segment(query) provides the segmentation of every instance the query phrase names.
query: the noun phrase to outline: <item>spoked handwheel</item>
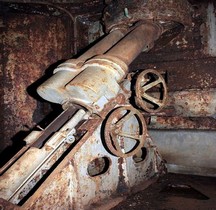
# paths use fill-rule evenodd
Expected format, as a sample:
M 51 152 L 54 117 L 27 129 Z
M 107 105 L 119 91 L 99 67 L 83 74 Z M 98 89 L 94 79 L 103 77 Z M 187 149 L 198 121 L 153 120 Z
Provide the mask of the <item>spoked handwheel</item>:
M 164 79 L 161 74 L 157 72 L 158 71 L 152 69 L 148 69 L 140 73 L 136 81 L 135 89 L 136 99 L 136 104 L 141 108 L 147 112 L 152 113 L 161 111 L 164 107 L 166 105 L 168 92 L 167 91 L 167 87 Z
M 110 115 L 109 115 L 105 125 L 105 129 L 104 134 L 106 146 L 107 146 L 110 152 L 119 157 L 123 157 L 125 158 L 131 156 L 132 156 L 137 153 L 143 147 L 146 137 L 147 129 L 144 117 L 142 115 L 139 111 L 134 108 L 130 106 L 124 106 L 116 108 Z

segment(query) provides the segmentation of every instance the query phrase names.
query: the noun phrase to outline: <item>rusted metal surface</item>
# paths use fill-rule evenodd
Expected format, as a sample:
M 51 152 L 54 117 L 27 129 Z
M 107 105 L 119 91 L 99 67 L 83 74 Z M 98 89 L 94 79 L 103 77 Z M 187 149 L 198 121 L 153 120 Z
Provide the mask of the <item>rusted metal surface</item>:
M 120 42 L 107 52 L 106 55 L 113 56 L 118 58 L 128 65 L 145 49 L 150 49 L 153 47 L 154 41 L 158 39 L 162 32 L 162 28 L 160 26 L 150 22 L 141 22 L 141 23 Z
M 30 147 L 26 153 L 13 165 L 4 173 L 2 174 L 0 184 L 1 188 L 0 193 L 0 197 L 8 200 L 17 205 L 29 192 L 52 166 L 56 163 L 59 158 L 68 148 L 75 141 L 75 137 L 72 135 L 76 132 L 74 128 L 86 114 L 84 110 L 78 110 L 70 120 L 56 132 L 51 136 L 41 149 Z
M 117 29 L 112 32 L 109 34 L 99 42 L 97 43 L 92 47 L 85 53 L 81 55 L 78 59 L 81 61 L 85 61 L 90 58 L 91 58 L 96 55 L 100 55 L 103 54 L 107 51 L 113 46 L 122 38 L 123 38 L 126 33 L 128 30 L 125 28 L 121 28 L 123 29 Z
M 141 1 L 128 1 L 123 0 L 119 1 L 113 1 L 106 7 L 103 18 L 106 26 L 106 30 L 109 31 L 113 27 L 117 25 L 126 24 L 131 24 L 143 19 L 147 20 L 151 20 L 164 22 L 168 22 L 173 21 L 178 22 L 184 25 L 190 25 L 191 23 L 190 11 L 192 11 L 189 3 L 185 0 L 174 1 L 170 0 L 161 0 L 153 1 L 155 0 Z
M 155 70 L 159 70 L 167 72 L 167 82 L 168 90 L 172 92 L 173 91 L 178 91 L 190 89 L 202 89 L 215 88 L 216 86 L 215 68 L 216 60 L 215 58 L 200 58 L 194 59 L 182 58 L 183 59 L 178 61 L 177 55 L 181 57 L 181 53 L 175 53 L 176 61 L 172 60 L 160 61 L 160 58 L 155 59 L 152 64 L 148 63 L 140 63 L 146 60 L 148 62 L 145 57 L 139 57 L 139 64 L 135 66 L 131 66 L 130 70 L 141 69 L 154 68 Z M 185 53 L 185 56 L 192 56 L 193 53 Z
M 130 67 L 130 71 L 135 71 L 141 69 L 153 68 L 157 70 L 161 70 L 167 73 L 167 77 L 168 87 L 169 91 L 174 91 L 178 90 L 180 91 L 186 89 L 195 89 L 212 88 L 216 87 L 215 66 L 216 60 L 214 55 L 210 55 L 207 50 L 209 44 L 209 37 L 211 33 L 214 37 L 214 33 L 209 31 L 209 21 L 207 17 L 209 1 L 195 2 L 194 5 L 195 9 L 192 16 L 192 23 L 193 23 L 191 27 L 186 27 L 182 33 L 181 33 L 175 38 L 170 42 L 165 45 L 156 45 L 150 52 L 146 53 L 141 53 L 138 57 L 132 64 Z M 215 1 L 213 4 L 215 8 Z M 211 22 L 212 26 L 214 24 Z
M 60 127 L 63 125 L 72 117 L 79 107 L 78 106 L 74 106 L 69 108 L 63 112 L 51 123 L 44 129 L 42 130 L 34 130 L 23 140 L 26 144 L 26 146 L 22 147 L 23 148 L 12 157 L 4 166 L 0 168 L 0 174 L 2 174 L 4 172 L 18 159 L 31 147 L 41 148 L 46 142 L 48 137 L 49 137 L 54 133 L 58 131 L 59 127 Z
M 98 56 L 91 59 L 85 63 L 83 67 L 83 71 L 69 83 L 67 84 L 65 88 L 69 96 L 68 101 L 69 102 L 80 104 L 95 113 L 99 113 L 108 102 L 117 95 L 120 89 L 119 83 L 123 78 L 127 70 L 127 66 L 120 60 L 120 64 L 123 65 L 116 64 L 115 60 L 113 61 L 112 57 L 101 55 L 103 56 Z
M 44 162 L 47 158 L 40 156 L 43 160 L 43 170 L 38 174 L 34 172 L 36 176 L 29 184 L 30 188 L 24 187 L 25 191 L 17 191 L 9 200 L 13 203 L 21 202 L 22 209 L 38 209 L 42 208 L 53 209 L 69 208 L 78 209 L 90 209 L 102 201 L 114 196 L 119 197 L 123 195 L 126 196 L 133 191 L 140 189 L 139 184 L 145 182 L 145 187 L 155 180 L 150 177 L 157 177 L 164 170 L 162 160 L 150 138 L 146 133 L 146 140 L 143 147 L 147 153 L 142 155 L 142 150 L 138 151 L 135 157 L 129 157 L 125 159 L 114 156 L 107 151 L 103 144 L 103 139 L 101 133 L 104 133 L 102 122 L 104 119 L 95 115 L 91 115 L 89 119 L 82 124 L 76 131 L 82 135 L 81 139 L 56 167 L 43 182 L 29 198 L 28 196 L 22 201 L 26 194 L 34 185 L 38 180 L 42 178 L 49 168 Z M 126 102 L 124 96 L 120 94 L 106 106 L 101 115 L 105 117 L 112 108 L 122 105 Z M 23 179 L 25 175 L 22 176 L 22 168 L 29 165 L 28 160 L 23 156 L 20 160 L 22 167 L 13 172 L 20 173 Z M 62 150 L 56 153 L 50 160 L 53 165 L 61 155 L 63 151 L 65 151 L 63 147 L 58 147 Z M 45 144 L 45 150 L 48 154 L 55 146 L 49 141 L 53 141 L 52 138 Z M 6 175 L 10 173 L 13 179 L 15 177 L 10 172 L 10 168 L 1 178 L 1 184 L 5 185 L 4 179 L 7 179 Z M 28 152 L 35 150 L 41 153 L 44 149 L 30 148 Z M 100 158 L 107 159 L 103 166 L 99 162 Z M 63 126 L 63 131 L 68 132 L 67 127 L 71 129 L 72 126 Z M 7 186 L 11 189 L 16 187 L 15 183 L 13 186 Z M 2 189 L 2 196 L 8 194 L 9 190 L 5 194 Z M 31 158 L 38 160 L 38 154 L 37 157 L 31 156 Z M 15 163 L 13 167 L 17 167 L 20 165 Z M 33 161 L 36 165 L 38 161 Z M 97 171 L 92 175 L 92 171 Z M 29 169 L 24 172 L 28 173 Z M 54 136 L 58 135 L 58 131 Z M 91 162 L 94 161 L 96 165 Z M 23 163 L 23 157 L 25 160 Z M 32 167 L 34 167 L 31 162 Z
M 201 117 L 206 116 L 215 117 L 216 113 L 216 90 L 214 89 L 209 89 L 207 90 L 193 90 L 170 92 L 169 95 L 169 99 L 168 106 L 170 106 L 174 107 L 176 114 L 181 116 L 196 117 Z
M 216 119 L 212 117 L 190 117 L 172 116 L 167 117 L 163 116 L 152 116 L 150 122 L 148 126 L 148 128 L 155 129 L 172 129 L 176 130 L 177 129 L 190 129 L 209 130 L 216 130 Z
M 68 157 L 69 165 L 60 171 L 52 179 L 47 180 L 50 185 L 52 181 L 52 184 L 48 189 L 45 182 L 38 191 L 23 207 L 29 209 L 36 209 L 45 206 L 49 209 L 49 206 L 55 206 L 57 209 L 62 207 L 71 208 L 80 209 L 84 208 L 89 209 L 93 208 L 92 204 L 105 200 L 112 195 L 116 197 L 121 196 L 124 194 L 126 195 L 130 192 L 128 186 L 133 186 L 139 183 L 141 178 L 143 181 L 143 175 L 137 171 L 147 171 L 146 165 L 150 160 L 150 156 L 153 155 L 150 151 L 147 159 L 142 163 L 135 165 L 131 159 L 126 160 L 127 162 L 118 161 L 119 158 L 112 157 L 101 148 L 103 147 L 98 148 L 98 141 L 93 132 L 92 138 L 91 136 L 86 143 L 81 146 L 72 159 Z M 111 163 L 107 172 L 98 176 L 96 176 L 90 179 L 87 173 L 87 166 L 93 159 L 106 156 L 105 157 L 110 157 Z M 65 186 L 69 186 L 63 190 L 60 186 Z M 145 176 L 147 180 L 151 174 Z M 48 200 L 43 195 L 44 192 L 47 196 Z M 91 201 L 86 203 L 88 199 L 92 199 Z M 135 177 L 132 177 L 138 173 L 139 175 Z M 70 189 L 71 193 L 66 191 Z M 82 161 L 82 165 L 78 163 Z M 87 186 L 84 188 L 80 186 Z M 129 173 L 133 171 L 133 174 Z M 62 200 L 59 200 L 60 196 Z M 119 169 L 116 168 L 117 165 Z
M 7 171 L 2 175 L 1 176 L 1 182 L 0 184 L 1 188 L 0 193 L 0 197 L 10 201 L 11 197 L 21 183 L 25 181 L 25 180 L 33 170 L 37 167 L 39 163 L 43 161 L 43 160 L 49 152 L 49 151 L 44 150 L 40 151 L 40 149 L 36 148 L 30 148 L 24 155 Z
M 216 87 L 215 70 L 214 72 L 215 58 L 206 58 L 207 52 L 207 46 L 210 27 L 209 24 L 212 23 L 212 18 L 207 18 L 207 11 L 213 7 L 209 6 L 207 1 L 202 3 L 192 2 L 196 7 L 193 14 L 192 27 L 188 28 L 168 45 L 159 50 L 155 50 L 147 54 L 142 53 L 136 60 L 133 70 L 149 67 L 161 69 L 168 72 L 168 84 L 169 90 L 181 90 L 187 88 L 203 88 Z M 41 7 L 28 4 L 19 4 L 23 1 L 17 1 L 17 3 L 10 6 L 10 13 L 6 14 L 13 17 L 12 12 L 24 12 L 22 8 L 29 7 L 29 11 L 39 16 L 40 13 L 47 16 L 55 16 L 56 19 L 61 19 L 64 12 L 53 7 L 47 7 L 37 4 Z M 89 15 L 83 14 L 77 20 L 80 25 L 78 29 L 78 37 L 81 38 L 83 30 L 87 33 L 88 28 L 90 25 L 87 21 L 94 21 L 93 19 L 89 19 Z M 78 4 L 74 4 L 76 5 L 71 7 L 68 5 L 64 8 L 68 9 L 73 14 L 81 14 L 82 12 L 76 13 L 82 7 Z M 11 134 L 5 134 L 4 138 L 7 145 L 12 143 L 5 139 L 10 139 Z M 89 8 L 93 8 L 93 6 L 97 5 L 97 1 L 89 3 L 88 2 Z M 84 34 L 85 40 L 85 44 L 81 46 L 84 47 L 88 42 L 88 36 Z M 101 4 L 97 9 L 96 14 L 102 8 Z M 38 103 L 39 109 L 43 109 L 41 104 Z M 2 129 L 0 130 L 4 130 L 4 123 L 1 123 Z M 16 131 L 20 130 L 20 125 L 17 126 Z M 22 16 L 30 17 L 30 15 L 23 15 Z M 67 48 L 69 41 L 67 37 Z M 42 119 L 43 114 L 38 118 Z M 29 116 L 28 121 L 32 121 Z M 5 0 L 5 4 L 9 5 Z M 46 19 L 46 17 L 42 17 L 42 19 Z M 67 54 L 65 57 L 71 56 Z M 171 61 L 173 65 L 169 65 Z M 56 61 L 55 58 L 51 61 Z M 82 42 L 80 39 L 78 43 Z M 182 78 L 180 82 L 179 78 Z M 41 114 L 41 111 L 37 112 Z M 86 28 L 83 27 L 85 24 Z M 130 8 L 129 13 L 130 15 Z
M 127 92 L 123 97 L 115 98 L 122 88 L 119 84 L 125 77 L 128 69 L 124 62 L 128 65 L 133 61 L 142 50 L 146 51 L 148 46 L 152 47 L 152 39 L 158 38 L 158 34 L 153 37 L 155 31 L 153 25 L 149 27 L 138 26 L 103 57 L 97 57 L 85 63 L 85 73 L 78 79 L 69 84 L 67 89 L 71 96 L 69 102 L 64 107 L 70 106 L 73 102 L 78 103 L 97 114 L 92 116 L 78 128 L 76 138 L 72 135 L 68 137 L 67 141 L 80 140 L 74 144 L 60 147 L 50 160 L 45 158 L 46 164 L 35 175 L 26 188 L 15 189 L 17 195 L 13 194 L 11 198 L 12 202 L 17 203 L 21 202 L 22 208 L 27 209 L 55 208 L 60 210 L 63 206 L 68 209 L 94 208 L 100 202 L 113 196 L 118 197 L 140 189 L 140 184 L 144 182 L 147 186 L 151 178 L 163 172 L 163 165 L 157 149 L 148 135 L 147 135 L 144 147 L 135 155 L 126 159 L 115 157 L 107 151 L 103 144 L 103 128 L 102 122 L 105 117 L 116 106 L 128 104 L 127 99 L 131 92 L 125 85 Z M 206 55 L 213 56 L 212 48 L 206 51 L 206 45 L 202 42 L 200 25 L 204 22 L 195 20 L 192 29 L 185 28 L 186 35 L 181 35 L 172 41 L 167 52 L 163 47 L 150 52 L 149 56 L 142 55 L 135 64 L 135 71 L 141 66 L 153 68 L 161 67 L 162 71 L 167 73 L 168 84 L 171 91 L 181 90 L 187 87 L 192 88 L 208 88 L 215 85 L 215 74 L 214 67 L 211 62 L 215 62 L 214 58 L 206 58 Z M 188 90 L 183 92 L 170 93 L 171 99 L 169 105 L 175 108 L 175 113 L 189 118 L 174 117 L 170 118 L 172 123 L 177 121 L 185 124 L 176 128 L 204 128 L 213 126 L 189 122 L 191 116 L 215 116 L 215 90 L 209 90 Z M 166 31 L 169 26 L 160 20 L 167 22 L 174 21 L 190 25 L 188 5 L 185 1 L 143 1 L 142 13 L 138 13 L 136 8 L 137 15 L 130 17 L 132 11 L 130 7 L 123 7 L 123 16 L 126 16 L 126 24 L 131 23 L 147 15 L 155 15 L 155 20 L 159 21 Z M 76 21 L 80 21 L 80 25 L 85 25 L 85 21 L 89 21 L 88 15 L 84 16 L 83 12 L 94 6 L 95 0 L 89 7 L 82 10 L 75 15 L 81 14 L 79 17 L 70 16 L 75 26 L 72 31 L 74 42 L 82 33 L 76 31 Z M 48 13 L 48 20 L 52 20 L 49 25 L 56 29 L 49 29 L 55 33 L 60 32 L 55 27 L 60 26 L 67 30 L 62 18 L 63 12 L 54 18 L 49 16 L 59 10 Z M 113 21 L 106 20 L 109 29 L 122 23 L 121 15 Z M 32 21 L 39 17 L 41 23 L 45 20 L 44 16 L 39 15 L 42 6 L 38 6 L 36 16 L 28 18 Z M 23 198 L 39 180 L 41 180 L 31 197 Z M 208 24 L 213 23 L 209 29 L 210 34 L 214 35 L 213 27 L 214 19 L 211 14 L 208 18 Z M 148 2 L 155 14 L 143 13 L 145 7 Z M 68 13 L 79 11 L 80 5 L 72 7 L 66 6 Z M 64 42 L 65 35 L 61 33 L 54 43 L 60 41 Z M 42 30 L 42 26 L 33 30 L 37 37 L 42 37 L 37 32 Z M 208 11 L 213 14 L 214 7 L 208 6 Z M 147 39 L 143 31 L 152 32 Z M 164 119 L 165 111 L 156 119 Z M 212 46 L 212 40 L 208 39 L 207 47 Z M 51 149 L 57 145 L 49 144 L 47 150 Z M 85 35 L 83 41 L 88 41 L 89 35 Z M 79 42 L 73 46 L 76 52 Z M 34 103 L 30 106 L 33 110 L 36 107 Z M 47 6 L 45 10 L 49 10 L 54 7 Z M 63 52 L 61 46 L 56 52 Z M 39 58 L 38 54 L 35 62 L 39 63 Z M 192 64 L 196 64 L 194 69 L 190 68 Z M 134 48 L 127 47 L 129 42 Z M 155 10 L 155 2 L 159 4 Z M 49 41 L 47 47 L 52 47 Z M 49 169 L 55 163 L 55 168 Z M 58 22 L 52 25 L 53 20 Z M 16 4 L 13 9 L 17 11 Z M 22 77 L 27 70 L 22 72 Z M 27 71 L 26 76 L 31 76 Z M 93 33 L 97 34 L 97 28 Z M 20 79 L 14 86 L 20 83 Z M 18 174 L 20 168 L 16 168 Z M 72 41 L 67 39 L 68 44 Z M 206 71 L 207 66 L 211 69 Z M 86 30 L 90 31 L 87 25 Z M 195 32 L 195 36 L 190 35 Z M 46 52 L 46 47 L 42 48 Z M 170 53 L 174 49 L 175 53 Z M 33 62 L 28 56 L 29 61 Z M 149 16 L 148 19 L 153 19 Z M 64 152 L 64 155 L 59 159 Z
M 85 30 L 81 30 L 83 35 L 83 33 L 88 34 L 89 28 L 94 21 L 98 21 L 103 7 L 103 2 L 99 1 L 84 2 L 74 2 L 54 1 L 42 2 L 44 1 L 26 1 L 18 0 L 16 1 L 1 1 L 0 5 L 1 17 L 1 48 L 3 53 L 1 55 L 1 77 L 3 82 L 1 90 L 2 92 L 1 96 L 6 98 L 7 102 L 1 99 L 2 107 L 5 107 L 5 111 L 1 113 L 2 117 L 1 130 L 1 147 L 0 152 L 10 145 L 17 145 L 17 138 L 22 138 L 26 135 L 24 131 L 29 131 L 34 125 L 42 120 L 51 110 L 50 105 L 42 101 L 37 101 L 33 98 L 39 99 L 34 89 L 45 79 L 36 80 L 46 73 L 44 78 L 49 77 L 57 61 L 72 57 L 75 51 L 79 50 L 79 43 L 82 41 L 76 38 L 81 36 L 77 31 L 77 16 L 82 17 L 86 17 L 86 20 L 92 22 Z M 96 36 L 94 39 L 98 38 L 97 31 L 93 32 L 85 37 L 88 41 L 90 35 Z M 10 89 L 10 96 L 6 96 L 6 89 Z M 85 25 L 85 21 L 81 19 L 80 25 Z M 14 72 L 20 72 L 13 76 Z M 35 80 L 37 82 L 31 85 Z M 19 85 L 15 85 L 16 81 Z
M 68 119 L 69 120 L 72 117 L 79 107 L 80 106 L 74 106 L 67 109 L 63 112 L 51 123 L 42 131 L 41 130 L 41 135 L 36 139 L 34 140 L 36 141 L 31 142 L 32 146 L 35 147 L 40 148 L 46 141 L 49 136 L 58 131 L 59 127 L 60 127 L 66 123 Z M 26 140 L 26 139 L 27 138 L 23 139 Z
M 10 197 L 10 202 L 15 203 L 19 203 L 39 181 L 47 172 L 59 159 L 66 150 L 74 143 L 76 139 L 75 139 L 74 135 L 76 132 L 75 127 L 81 120 L 87 116 L 84 110 L 80 109 L 75 114 L 62 128 L 51 137 L 41 150 L 41 154 L 45 150 L 47 154 L 43 160 L 44 161 L 38 162 L 38 163 L 37 169 L 36 167 L 27 178 L 21 184 L 13 193 Z M 35 162 L 39 160 L 35 158 Z
M 8 14 L 12 16 L 12 12 L 23 13 L 28 7 L 29 15 L 22 15 L 27 17 L 31 15 L 31 14 L 35 14 L 39 16 L 44 15 L 41 19 L 51 19 L 54 17 L 60 21 L 64 21 L 63 20 L 62 16 L 66 18 L 68 22 L 71 22 L 70 18 L 68 14 L 65 10 L 69 11 L 72 14 L 81 15 L 76 19 L 74 15 L 74 17 L 81 27 L 79 28 L 76 36 L 80 38 L 85 36 L 85 40 L 83 39 L 86 43 L 86 44 L 82 45 L 83 47 L 87 44 L 89 38 L 86 34 L 88 29 L 91 25 L 88 21 L 96 21 L 99 17 L 98 13 L 100 13 L 103 7 L 102 3 L 97 1 L 85 3 L 86 7 L 80 4 L 75 4 L 71 5 L 67 4 L 66 6 L 60 4 L 52 5 L 49 3 L 61 3 L 59 2 L 48 2 L 47 6 L 45 3 L 29 1 L 32 4 L 28 4 L 28 1 L 25 1 L 25 4 L 21 4 L 23 1 L 17 1 L 12 4 L 5 1 L 4 6 L 8 8 L 11 13 Z M 71 40 L 66 36 L 65 42 L 68 42 L 61 48 L 62 52 L 60 53 L 65 54 L 62 58 L 68 57 L 72 54 L 69 54 L 71 46 L 70 45 Z M 77 47 L 79 48 L 79 44 L 83 42 L 81 40 L 76 40 L 76 37 L 72 37 L 75 39 L 74 41 L 78 43 Z M 51 59 L 46 63 L 50 64 L 54 61 L 57 61 L 55 55 L 51 61 Z M 10 139 L 10 136 L 13 136 L 13 134 L 5 134 L 5 139 Z M 43 109 L 42 104 L 38 103 L 37 107 L 39 107 L 39 109 Z M 29 25 L 28 27 L 32 27 L 32 34 L 38 34 L 33 32 L 34 31 L 33 27 Z M 32 127 L 32 122 L 28 123 L 28 127 Z M 32 121 L 30 115 L 29 113 L 28 121 Z M 40 121 L 44 115 L 37 118 L 41 118 L 35 122 Z M 19 124 L 17 129 L 16 127 L 16 131 L 20 130 Z M 85 35 L 83 36 L 83 29 L 85 29 Z M 65 30 L 70 32 L 73 36 L 73 31 Z M 63 52 L 63 49 L 68 49 L 66 54 L 66 51 Z M 39 116 L 42 111 L 38 110 Z M 42 37 L 44 33 L 40 32 Z M 59 32 L 55 33 L 60 36 Z M 94 7 L 94 15 L 92 9 Z M 84 14 L 84 13 L 88 11 L 88 14 Z M 46 43 L 46 39 L 44 39 L 44 43 Z M 47 106 L 43 108 L 47 110 Z M 41 70 L 41 67 L 36 68 Z M 37 39 L 36 37 L 35 42 L 36 44 Z M 87 28 L 82 27 L 85 25 Z M 33 17 L 31 17 L 31 18 L 33 22 Z M 54 30 L 52 34 L 55 34 Z M 37 117 L 37 114 L 33 115 Z M 31 43 L 28 45 L 32 46 Z M 95 16 L 97 18 L 94 20 Z M 44 59 L 46 57 L 46 56 L 42 58 Z M 33 60 L 30 61 L 33 63 Z M 43 49 L 42 47 L 39 49 Z M 66 2 L 61 2 L 64 3 Z
M 86 61 L 87 60 L 95 56 L 104 54 L 104 53 L 120 40 L 128 30 L 124 29 L 119 29 L 115 30 L 106 36 L 100 41 L 99 42 L 76 59 L 70 59 L 64 62 L 57 67 L 54 71 L 54 75 L 41 85 L 38 87 L 37 91 L 40 96 L 47 100 L 51 102 L 63 104 L 64 103 L 68 100 L 69 96 L 65 87 L 69 82 L 75 78 L 78 74 L 84 70 L 83 66 Z
M 67 61 L 56 68 L 54 72 L 57 73 L 38 88 L 38 92 L 40 96 L 47 100 L 55 103 L 64 104 L 71 102 L 78 104 L 81 104 L 94 112 L 99 112 L 107 102 L 110 99 L 116 96 L 120 88 L 118 83 L 125 77 L 128 69 L 127 65 L 131 63 L 144 48 L 152 48 L 154 42 L 160 35 L 162 31 L 158 25 L 151 23 L 142 22 L 116 44 L 114 45 L 120 37 L 114 34 L 118 31 L 114 31 L 102 40 L 95 46 L 82 56 L 86 59 L 89 55 L 93 55 L 95 52 L 106 53 L 103 55 L 91 58 L 85 62 L 80 59 Z M 145 35 L 145 39 L 140 38 Z M 106 52 L 109 47 L 111 49 Z M 108 38 L 109 43 L 106 43 Z M 130 48 L 126 47 L 130 45 Z M 114 36 L 114 42 L 113 39 L 113 34 Z M 115 46 L 111 48 L 112 45 Z
M 167 107 L 166 107 L 158 113 L 152 113 L 152 115 L 163 116 L 170 117 L 170 116 L 174 117 L 176 116 L 178 120 L 178 116 L 183 117 L 208 117 L 215 118 L 216 112 L 216 93 L 215 89 L 206 89 L 202 90 L 194 89 L 189 89 L 189 90 L 170 92 L 168 94 Z M 152 92 L 153 97 L 154 96 L 155 92 Z M 149 115 L 144 113 L 144 115 L 148 116 Z
M 59 66 L 55 71 L 56 72 L 61 70 L 61 67 L 63 70 L 67 70 L 67 64 L 69 69 L 71 67 L 76 68 L 80 68 L 84 63 L 86 61 L 91 58 L 95 56 L 104 54 L 107 51 L 113 46 L 122 38 L 123 38 L 125 34 L 129 31 L 127 28 L 123 28 L 123 27 L 112 31 L 112 32 L 107 35 L 84 53 L 76 59 L 72 59 L 68 60 L 64 63 Z M 71 71 L 73 70 L 71 69 L 70 69 Z M 65 63 L 65 67 L 64 65 Z M 63 68 L 64 67 L 66 68 Z
M 43 112 L 44 103 L 40 103 L 35 100 L 36 94 L 32 84 L 35 81 L 44 74 L 45 70 L 49 68 L 50 64 L 68 56 L 66 38 L 67 25 L 61 20 L 57 18 L 53 18 L 37 15 L 33 16 L 24 14 L 16 15 L 9 13 L 2 16 L 3 23 L 1 36 L 3 41 L 2 62 L 3 62 L 2 79 L 4 87 L 3 102 L 4 111 L 3 116 L 4 133 L 0 140 L 7 145 L 12 143 L 10 139 L 20 131 L 26 131 L 41 120 L 44 116 Z M 44 33 L 44 28 L 46 28 L 46 33 Z M 2 150 L 5 146 L 1 146 Z
M 21 208 L 5 200 L 1 198 L 0 199 L 0 209 L 5 210 L 3 209 L 12 210 L 16 210 L 21 209 Z

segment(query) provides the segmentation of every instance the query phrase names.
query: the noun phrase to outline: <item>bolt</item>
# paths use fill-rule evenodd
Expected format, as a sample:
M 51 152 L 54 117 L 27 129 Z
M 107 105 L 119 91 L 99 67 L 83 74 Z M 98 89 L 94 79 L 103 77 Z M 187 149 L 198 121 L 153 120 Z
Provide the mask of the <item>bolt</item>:
M 65 140 L 66 143 L 70 144 L 74 142 L 75 141 L 75 137 L 72 135 L 68 135 Z

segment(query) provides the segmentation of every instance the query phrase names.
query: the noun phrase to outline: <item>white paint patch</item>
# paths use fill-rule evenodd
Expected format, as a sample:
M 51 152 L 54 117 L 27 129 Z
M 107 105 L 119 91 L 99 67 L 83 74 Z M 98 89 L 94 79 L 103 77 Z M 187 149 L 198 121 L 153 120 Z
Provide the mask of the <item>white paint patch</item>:
M 207 51 L 208 49 L 208 54 L 213 55 L 211 56 L 216 56 L 216 19 L 214 7 L 213 3 L 211 3 L 208 5 L 207 12 L 207 22 L 209 31 L 208 40 L 208 46 Z

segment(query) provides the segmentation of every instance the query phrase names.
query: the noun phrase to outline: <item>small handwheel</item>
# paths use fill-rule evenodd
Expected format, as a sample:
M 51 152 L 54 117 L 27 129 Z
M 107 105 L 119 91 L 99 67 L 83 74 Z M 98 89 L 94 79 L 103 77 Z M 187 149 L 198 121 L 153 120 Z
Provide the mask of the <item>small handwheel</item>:
M 151 69 L 149 69 L 140 73 L 136 81 L 135 87 L 136 101 L 137 106 L 141 108 L 147 112 L 152 113 L 159 112 L 166 105 L 168 92 L 167 89 L 166 83 L 162 75 L 155 70 Z
M 147 129 L 144 117 L 142 115 L 139 111 L 134 108 L 130 106 L 123 106 L 117 108 L 109 114 L 107 121 L 106 121 L 104 133 L 105 141 L 106 145 L 110 151 L 110 152 L 119 157 L 121 157 L 125 158 L 131 156 L 135 154 L 143 147 L 145 139 L 146 139 Z

